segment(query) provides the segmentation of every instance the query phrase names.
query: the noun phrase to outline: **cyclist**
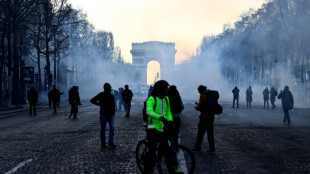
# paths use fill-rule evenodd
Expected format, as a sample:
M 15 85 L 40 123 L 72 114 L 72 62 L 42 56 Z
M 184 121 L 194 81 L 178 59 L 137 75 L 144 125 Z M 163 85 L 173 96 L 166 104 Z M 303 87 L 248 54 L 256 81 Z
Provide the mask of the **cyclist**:
M 173 126 L 172 122 L 173 120 L 172 115 L 170 109 L 169 99 L 167 95 L 168 93 L 168 88 L 169 84 L 164 80 L 160 80 L 155 83 L 153 91 L 151 96 L 147 99 L 146 104 L 146 111 L 148 116 L 147 125 L 147 130 L 148 150 L 146 154 L 145 166 L 144 167 L 146 173 L 154 173 L 154 168 L 156 161 L 156 150 L 158 146 L 159 152 L 165 152 L 166 159 L 166 163 L 168 167 L 169 173 L 181 173 L 176 169 L 177 165 L 172 161 L 173 151 L 169 150 L 168 143 L 168 135 L 164 130 L 164 126 L 169 128 Z M 158 155 L 163 155 L 162 153 Z

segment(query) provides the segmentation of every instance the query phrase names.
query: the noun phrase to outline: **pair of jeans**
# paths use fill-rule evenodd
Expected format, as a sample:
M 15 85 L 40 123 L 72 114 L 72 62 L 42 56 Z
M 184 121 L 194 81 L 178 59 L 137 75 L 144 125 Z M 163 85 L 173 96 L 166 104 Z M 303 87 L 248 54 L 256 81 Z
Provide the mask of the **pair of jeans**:
M 234 97 L 233 100 L 233 109 L 235 105 L 235 99 L 237 102 L 237 108 L 239 108 L 239 97 Z
M 101 128 L 100 135 L 100 139 L 102 144 L 105 144 L 106 142 L 105 129 L 106 131 L 106 124 L 108 121 L 109 127 L 109 137 L 108 144 L 113 144 L 114 142 L 114 116 L 115 118 L 114 114 L 107 115 L 101 114 L 100 117 Z
M 208 140 L 209 146 L 209 150 L 213 151 L 215 150 L 214 137 L 213 131 L 214 127 L 214 125 L 213 127 L 214 119 L 211 119 L 207 120 L 200 120 L 198 127 L 197 140 L 196 139 L 195 149 L 200 150 L 201 150 L 201 146 L 205 132 L 207 131 Z

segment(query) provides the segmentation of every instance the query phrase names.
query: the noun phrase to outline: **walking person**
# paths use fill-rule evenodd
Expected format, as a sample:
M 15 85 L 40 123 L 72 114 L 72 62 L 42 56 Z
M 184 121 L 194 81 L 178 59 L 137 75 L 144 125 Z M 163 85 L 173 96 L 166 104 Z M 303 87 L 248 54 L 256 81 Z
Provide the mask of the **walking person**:
M 119 105 L 119 110 L 120 112 L 123 105 L 125 111 L 125 107 L 123 97 L 121 96 L 124 90 L 125 89 L 121 87 L 121 89 L 120 87 L 118 92 L 119 94 L 119 100 L 118 107 Z
M 247 108 L 251 108 L 252 97 L 253 93 L 250 85 L 249 87 L 246 91 L 246 96 Z
M 270 95 L 270 100 L 272 105 L 272 109 L 276 108 L 275 102 L 276 98 L 276 97 L 278 94 L 278 93 L 273 86 L 272 88 L 271 86 Z
M 263 92 L 264 106 L 264 110 L 265 108 L 269 109 L 269 93 L 270 93 L 267 87 L 266 87 Z
M 181 124 L 181 113 L 184 108 L 184 106 L 180 95 L 175 85 L 171 85 L 173 86 L 170 86 L 168 92 L 168 96 L 169 98 L 171 111 L 173 119 L 173 134 L 172 143 L 172 147 L 176 148 L 178 144 L 178 137 Z
M 30 106 L 29 109 L 29 115 L 32 115 L 32 108 L 33 110 L 34 115 L 36 115 L 36 104 L 38 100 L 38 92 L 33 88 L 35 87 L 30 87 L 32 88 L 28 91 L 27 96 L 28 101 Z
M 292 93 L 289 91 L 289 87 L 287 86 L 285 86 L 283 92 L 281 89 L 279 96 L 278 94 L 278 99 L 282 99 L 282 106 L 284 111 L 284 115 L 283 124 L 285 124 L 290 125 L 291 121 L 290 119 L 289 110 L 292 110 L 294 107 L 294 101 Z
M 215 115 L 209 112 L 208 112 L 207 108 L 208 102 L 208 98 L 206 94 L 208 92 L 206 86 L 201 85 L 198 87 L 198 91 L 200 95 L 199 102 L 200 103 L 196 103 L 195 109 L 200 112 L 198 128 L 197 137 L 195 145 L 195 148 L 192 150 L 200 152 L 203 139 L 205 132 L 207 132 L 209 148 L 208 153 L 215 153 L 215 149 L 214 136 L 213 132 L 214 128 L 213 123 L 214 125 L 214 119 Z
M 78 86 L 73 86 L 69 92 L 69 104 L 71 105 L 71 109 L 69 117 L 70 119 L 73 113 L 73 118 L 76 118 L 77 116 L 78 109 L 78 105 L 82 105 L 80 101 L 80 98 L 78 88 L 79 90 Z
M 50 91 L 51 99 L 53 106 L 54 110 L 53 114 L 56 114 L 57 112 L 56 108 L 57 106 L 57 102 L 61 101 L 60 100 L 60 96 L 61 94 L 58 89 L 57 90 L 55 85 L 51 86 L 54 88 Z
M 131 90 L 130 90 L 128 85 L 125 85 L 125 89 L 122 93 L 122 96 L 125 103 L 126 114 L 125 117 L 130 117 L 131 99 L 132 101 L 133 94 Z
M 237 101 L 237 108 L 239 108 L 239 93 L 240 91 L 237 87 L 236 85 L 235 87 L 232 91 L 233 95 L 233 104 L 232 108 L 234 108 L 235 104 L 235 101 Z
M 100 106 L 100 118 L 101 130 L 100 132 L 101 148 L 111 147 L 109 148 L 116 148 L 116 146 L 114 143 L 114 135 L 115 121 L 114 123 L 115 117 L 115 106 L 114 97 L 111 93 L 111 86 L 109 83 L 105 83 L 103 87 L 104 91 L 98 94 L 90 100 L 91 103 L 95 105 Z M 106 137 L 105 135 L 106 125 L 107 121 L 109 125 L 109 132 L 108 147 L 106 144 Z

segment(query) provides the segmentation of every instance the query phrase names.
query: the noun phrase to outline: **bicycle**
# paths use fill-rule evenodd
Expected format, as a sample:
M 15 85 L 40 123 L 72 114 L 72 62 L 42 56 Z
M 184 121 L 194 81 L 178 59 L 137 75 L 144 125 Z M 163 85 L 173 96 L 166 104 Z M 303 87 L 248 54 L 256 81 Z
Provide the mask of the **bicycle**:
M 181 171 L 186 174 L 193 174 L 194 172 L 196 163 L 195 158 L 193 153 L 190 149 L 183 145 L 178 144 L 175 152 L 176 154 L 177 161 L 179 165 L 178 166 L 179 171 Z M 143 139 L 138 142 L 138 143 L 136 147 L 136 160 L 138 168 L 141 173 L 145 173 L 144 168 L 144 164 L 146 156 L 146 154 L 148 146 L 147 145 L 148 143 L 147 139 Z M 156 156 L 156 162 L 158 173 L 162 174 L 169 173 L 168 168 L 166 164 L 163 160 L 164 160 L 164 156 L 159 156 L 159 149 L 157 149 Z M 175 150 L 173 148 L 169 148 L 171 147 L 171 142 L 168 138 L 168 141 L 169 149 Z

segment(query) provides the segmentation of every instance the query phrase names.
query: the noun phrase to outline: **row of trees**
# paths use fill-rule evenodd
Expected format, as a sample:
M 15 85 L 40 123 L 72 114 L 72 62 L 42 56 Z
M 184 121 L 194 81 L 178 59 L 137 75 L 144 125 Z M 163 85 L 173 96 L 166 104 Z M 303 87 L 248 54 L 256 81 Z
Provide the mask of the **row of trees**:
M 16 105 L 22 103 L 25 97 L 24 95 L 25 91 L 23 79 L 21 71 L 25 65 L 35 65 L 35 70 L 38 74 L 38 91 L 43 91 L 42 86 L 45 86 L 47 91 L 53 84 L 64 85 L 68 84 L 67 74 L 71 73 L 71 80 L 78 80 L 77 75 L 81 73 L 86 80 L 93 73 L 86 69 L 90 69 L 89 62 L 103 61 L 123 63 L 119 47 L 114 47 L 114 39 L 112 33 L 103 31 L 95 31 L 93 26 L 86 20 L 86 15 L 77 10 L 73 9 L 67 0 L 0 0 L 0 93 L 2 98 L 3 90 L 9 90 L 12 95 L 12 104 Z
M 310 24 L 308 21 L 310 20 L 310 1 L 306 0 L 270 0 L 263 5 L 259 10 L 250 10 L 241 15 L 241 20 L 235 22 L 233 26 L 228 24 L 224 25 L 222 33 L 216 36 L 212 36 L 204 37 L 196 55 L 191 61 L 204 62 L 215 60 L 219 60 L 222 73 L 230 83 L 237 85 L 247 85 L 252 84 L 257 81 L 262 85 L 272 85 L 274 86 L 291 83 L 288 81 L 296 81 L 304 83 L 307 79 L 307 75 L 309 71 L 310 53 L 309 47 L 310 45 L 310 36 L 309 32 Z M 291 72 L 294 75 L 290 76 Z

